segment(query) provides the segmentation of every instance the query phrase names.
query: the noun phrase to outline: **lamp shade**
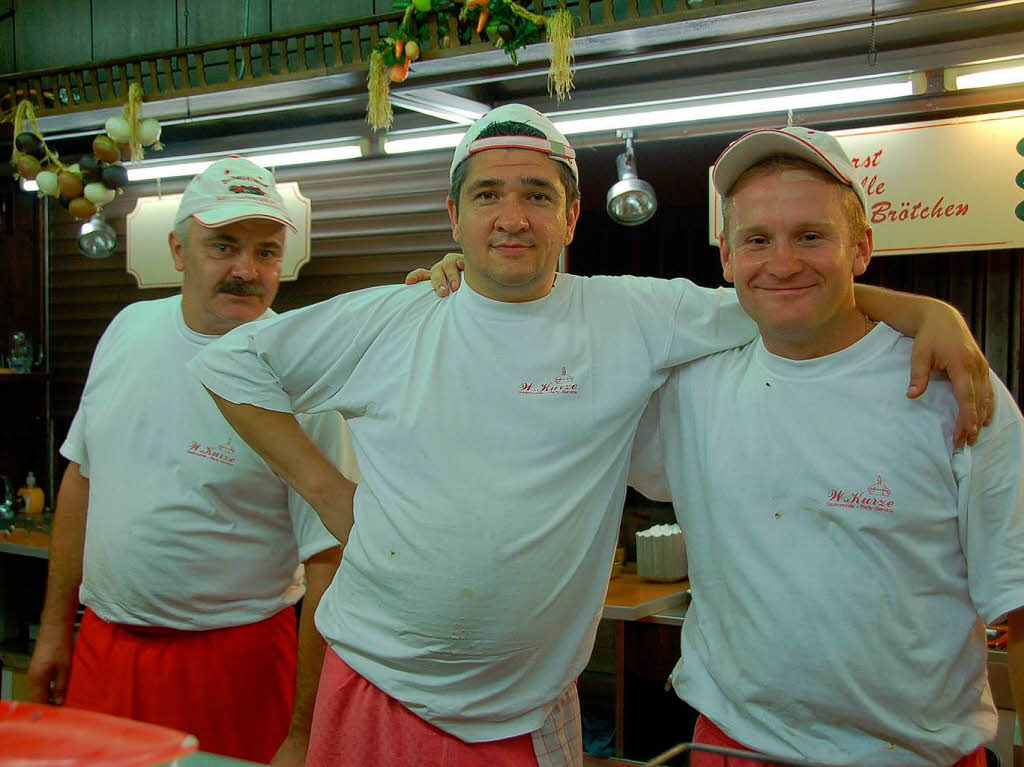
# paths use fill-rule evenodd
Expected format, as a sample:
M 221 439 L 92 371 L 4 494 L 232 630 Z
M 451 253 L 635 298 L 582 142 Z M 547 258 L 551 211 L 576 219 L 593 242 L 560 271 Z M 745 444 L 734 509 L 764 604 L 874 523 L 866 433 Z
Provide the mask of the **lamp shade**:
M 606 205 L 608 213 L 613 220 L 622 225 L 630 226 L 642 224 L 651 218 L 657 210 L 657 201 L 654 189 L 648 182 L 635 178 L 628 178 L 619 181 L 610 188 L 607 194 Z
M 78 247 L 81 253 L 87 257 L 95 259 L 101 259 L 111 257 L 116 246 L 116 235 L 114 231 L 104 220 L 100 215 L 95 215 L 82 225 L 78 238 Z

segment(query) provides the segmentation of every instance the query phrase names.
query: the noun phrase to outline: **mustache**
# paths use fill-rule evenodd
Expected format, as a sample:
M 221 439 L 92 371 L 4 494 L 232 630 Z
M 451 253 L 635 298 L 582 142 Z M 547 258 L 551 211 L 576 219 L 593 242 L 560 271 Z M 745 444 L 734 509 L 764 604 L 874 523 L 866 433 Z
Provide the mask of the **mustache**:
M 239 279 L 228 279 L 217 285 L 216 291 L 219 293 L 225 293 L 239 295 L 263 296 L 265 292 L 263 286 L 255 282 L 249 282 Z
M 499 241 L 496 241 L 489 243 L 491 247 L 516 246 L 531 247 L 534 243 L 530 241 L 513 238 L 506 238 Z

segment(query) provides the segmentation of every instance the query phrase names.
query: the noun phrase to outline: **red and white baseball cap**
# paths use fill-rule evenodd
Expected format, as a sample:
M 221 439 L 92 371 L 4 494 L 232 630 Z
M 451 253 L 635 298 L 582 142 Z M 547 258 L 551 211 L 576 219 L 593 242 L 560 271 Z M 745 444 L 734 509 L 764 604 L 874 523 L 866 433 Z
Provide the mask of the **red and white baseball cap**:
M 457 146 L 450 169 L 450 181 L 454 176 L 455 169 L 461 162 L 477 152 L 489 149 L 503 148 L 526 149 L 540 152 L 568 166 L 577 182 L 579 178 L 575 152 L 566 138 L 545 115 L 526 105 L 513 103 L 500 106 L 486 113 L 472 124 Z M 493 123 L 518 122 L 531 126 L 543 134 L 545 138 L 525 136 L 492 136 L 485 138 L 477 138 L 484 129 Z
M 231 156 L 215 162 L 200 174 L 194 177 L 185 190 L 175 217 L 175 225 L 193 216 L 204 227 L 218 227 L 249 218 L 263 218 L 279 222 L 297 233 L 297 228 L 289 217 L 270 171 L 242 157 Z
M 865 192 L 857 178 L 856 170 L 838 141 L 829 133 L 801 127 L 792 126 L 778 129 L 760 129 L 749 132 L 730 144 L 715 162 L 712 173 L 714 186 L 719 195 L 725 197 L 742 174 L 748 169 L 762 160 L 774 155 L 793 156 L 807 161 L 823 169 L 842 183 L 852 188 L 866 212 L 868 208 Z

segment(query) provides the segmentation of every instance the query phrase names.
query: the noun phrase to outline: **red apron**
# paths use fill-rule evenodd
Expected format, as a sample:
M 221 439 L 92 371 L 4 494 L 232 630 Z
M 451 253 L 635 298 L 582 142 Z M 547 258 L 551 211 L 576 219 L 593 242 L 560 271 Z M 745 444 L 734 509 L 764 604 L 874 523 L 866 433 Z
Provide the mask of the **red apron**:
M 250 625 L 195 632 L 107 623 L 87 608 L 74 650 L 66 705 L 120 716 L 178 729 L 198 736 L 201 750 L 250 761 L 269 762 L 284 738 L 290 722 L 294 697 L 297 644 L 295 611 L 290 606 L 270 618 Z
M 725 748 L 750 751 L 750 749 L 731 738 L 709 719 L 702 715 L 698 717 L 694 730 L 693 742 Z M 770 763 L 696 752 L 691 755 L 690 767 L 771 767 Z M 973 753 L 963 757 L 951 767 L 986 767 L 985 748 L 979 748 Z
M 467 743 L 443 731 L 416 715 L 354 671 L 332 650 L 328 647 L 319 684 L 306 767 L 367 767 L 371 765 L 386 765 L 390 767 L 537 767 L 532 736 L 527 734 L 496 741 Z

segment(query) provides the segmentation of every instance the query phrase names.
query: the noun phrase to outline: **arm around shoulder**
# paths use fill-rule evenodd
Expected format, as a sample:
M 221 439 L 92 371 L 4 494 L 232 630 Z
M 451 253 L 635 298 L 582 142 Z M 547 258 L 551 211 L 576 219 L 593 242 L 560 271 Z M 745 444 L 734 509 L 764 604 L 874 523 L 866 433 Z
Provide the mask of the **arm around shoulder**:
M 958 446 L 974 442 L 982 425 L 988 424 L 992 416 L 994 391 L 988 375 L 988 363 L 960 313 L 952 306 L 937 299 L 894 291 L 874 286 L 857 284 L 854 289 L 858 308 L 872 319 L 882 321 L 914 340 L 907 397 L 915 398 L 925 391 L 932 371 L 945 371 L 952 385 L 960 408 L 953 441 Z

